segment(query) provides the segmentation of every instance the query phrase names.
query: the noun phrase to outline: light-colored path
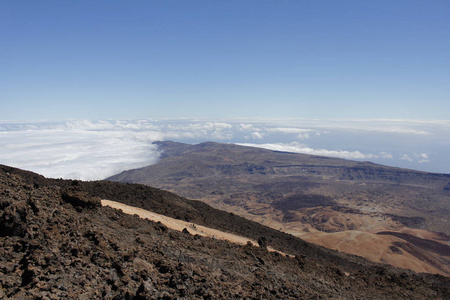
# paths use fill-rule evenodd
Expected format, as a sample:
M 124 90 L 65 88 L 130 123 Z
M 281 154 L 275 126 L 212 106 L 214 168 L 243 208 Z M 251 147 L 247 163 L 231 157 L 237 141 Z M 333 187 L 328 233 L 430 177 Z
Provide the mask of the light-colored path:
M 135 214 L 142 218 L 156 222 L 160 222 L 169 228 L 174 230 L 181 231 L 185 228 L 193 235 L 197 234 L 203 236 L 218 239 L 226 240 L 235 243 L 244 245 L 250 242 L 255 246 L 259 244 L 254 240 L 244 237 L 228 233 L 207 227 L 169 217 L 136 207 L 130 206 L 119 202 L 107 200 L 101 200 L 101 204 L 104 206 L 108 206 L 113 208 L 122 210 L 125 214 Z M 287 255 L 284 253 L 276 250 L 270 247 L 267 247 L 270 252 L 277 252 L 283 255 Z

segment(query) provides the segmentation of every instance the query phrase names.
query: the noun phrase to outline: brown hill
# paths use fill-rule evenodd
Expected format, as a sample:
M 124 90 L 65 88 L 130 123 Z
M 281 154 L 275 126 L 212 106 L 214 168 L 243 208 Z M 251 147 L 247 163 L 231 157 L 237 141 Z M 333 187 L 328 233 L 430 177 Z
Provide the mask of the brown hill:
M 124 172 L 108 179 L 116 181 L 140 183 L 165 189 L 188 198 L 201 200 L 217 208 L 225 210 L 327 247 L 341 251 L 362 256 L 377 262 L 382 262 L 417 271 L 450 275 L 450 194 L 448 190 L 450 175 L 430 173 L 384 166 L 366 162 L 359 162 L 342 159 L 281 152 L 230 144 L 204 143 L 193 145 L 171 142 L 157 142 L 163 154 L 159 163 L 143 168 Z M 434 242 L 442 245 L 444 251 L 435 251 Z M 428 241 L 422 244 L 418 239 Z M 383 232 L 391 234 L 378 234 Z
M 449 294 L 450 279 L 439 275 L 420 274 L 368 262 L 360 258 L 346 255 L 307 243 L 290 235 L 271 229 L 226 212 L 216 210 L 201 202 L 187 200 L 170 193 L 141 185 L 106 182 L 84 182 L 47 179 L 36 174 L 0 165 L 0 298 L 9 299 L 240 299 L 319 299 L 326 298 L 345 299 L 354 298 L 377 299 L 445 299 Z M 294 258 L 266 251 L 264 247 L 237 244 L 171 230 L 160 223 L 156 223 L 110 208 L 101 206 L 99 197 L 120 200 L 125 203 L 183 219 L 249 237 L 259 237 L 261 241 L 295 255 Z

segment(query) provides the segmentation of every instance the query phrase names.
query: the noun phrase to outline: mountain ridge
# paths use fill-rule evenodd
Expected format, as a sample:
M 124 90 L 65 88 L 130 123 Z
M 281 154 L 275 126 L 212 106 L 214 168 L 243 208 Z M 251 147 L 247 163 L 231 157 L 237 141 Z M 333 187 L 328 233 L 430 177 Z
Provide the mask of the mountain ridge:
M 161 152 L 161 159 L 199 152 L 206 152 L 214 148 L 220 147 L 222 151 L 225 151 L 244 147 L 260 153 L 276 153 L 290 156 L 294 156 L 304 158 L 310 162 L 309 164 L 302 164 L 294 165 L 287 163 L 286 165 L 293 169 L 294 167 L 301 168 L 333 168 L 337 169 L 342 168 L 346 172 L 341 179 L 354 180 L 353 175 L 358 179 L 362 179 L 362 175 L 368 176 L 372 174 L 376 171 L 383 170 L 387 175 L 390 172 L 395 172 L 398 174 L 419 174 L 430 179 L 436 179 L 449 180 L 448 184 L 450 184 L 450 174 L 428 172 L 389 166 L 378 164 L 368 161 L 357 161 L 346 159 L 322 156 L 280 151 L 270 150 L 256 147 L 242 146 L 234 144 L 224 144 L 213 142 L 205 142 L 193 145 L 170 141 L 157 141 L 152 143 L 157 145 Z M 131 171 L 144 170 L 146 167 L 128 170 L 115 175 L 108 177 L 108 179 L 112 179 L 116 178 L 121 174 L 125 174 Z M 357 177 L 358 171 L 363 171 L 363 168 L 369 168 L 368 172 Z M 271 165 L 272 167 L 279 168 L 286 167 L 282 165 Z M 384 179 L 389 180 L 393 178 L 386 175 Z M 328 164 L 321 164 L 324 160 Z M 264 163 L 271 163 L 269 160 Z

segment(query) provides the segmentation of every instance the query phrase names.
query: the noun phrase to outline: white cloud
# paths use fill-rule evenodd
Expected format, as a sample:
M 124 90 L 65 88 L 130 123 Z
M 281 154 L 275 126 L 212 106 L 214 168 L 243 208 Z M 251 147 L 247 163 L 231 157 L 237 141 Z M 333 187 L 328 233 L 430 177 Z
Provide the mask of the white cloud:
M 427 153 L 421 153 L 419 154 L 419 158 L 418 162 L 421 163 L 429 162 L 429 158 Z
M 446 120 L 441 121 L 427 120 L 397 120 L 375 119 L 354 120 L 342 119 L 331 120 L 311 119 L 256 119 L 248 121 L 254 124 L 264 124 L 271 129 L 266 129 L 275 132 L 280 132 L 289 133 L 298 132 L 302 130 L 308 131 L 325 130 L 351 130 L 373 132 L 388 133 L 404 135 L 430 135 L 435 128 L 441 128 L 450 127 L 450 121 Z
M 290 133 L 305 133 L 313 131 L 312 129 L 295 128 L 293 127 L 283 128 L 277 127 L 279 128 L 267 128 L 266 130 L 270 132 Z
M 315 132 L 319 135 L 321 134 L 317 131 L 310 129 L 299 128 L 293 127 L 278 127 L 272 128 L 268 127 L 270 128 L 265 128 L 264 130 L 270 133 L 294 134 L 297 134 L 296 137 L 298 140 L 302 140 L 309 139 L 310 137 L 310 133 Z
M 307 132 L 303 132 L 305 133 L 300 133 L 297 135 L 297 139 L 302 140 L 309 139 L 310 137 L 309 133 Z
M 430 162 L 429 157 L 427 153 L 413 153 L 411 154 L 402 154 L 400 159 L 403 160 L 405 160 L 411 162 L 417 162 L 421 164 Z
M 253 125 L 251 124 L 245 124 L 241 123 L 240 125 L 239 123 L 240 129 L 238 130 L 243 131 L 248 131 L 253 129 Z
M 377 154 L 365 154 L 358 151 L 333 150 L 321 149 L 317 149 L 311 148 L 296 142 L 290 143 L 271 143 L 259 144 L 243 143 L 239 143 L 239 145 L 263 148 L 278 151 L 279 151 L 308 154 L 313 155 L 326 156 L 342 158 L 347 159 L 361 159 L 386 158 L 392 158 L 391 154 L 384 152 Z
M 387 152 L 383 152 L 385 151 L 381 152 L 377 155 L 381 158 L 388 159 L 392 159 L 394 158 L 392 154 Z
M 257 132 L 252 132 L 251 135 L 252 138 L 255 139 L 263 139 L 264 135 L 259 132 L 255 131 Z
M 413 158 L 406 154 L 402 154 L 401 158 L 399 159 L 404 160 L 411 162 L 415 161 L 414 160 Z
M 163 122 L 158 128 L 166 138 L 172 139 L 183 138 L 191 138 L 193 139 L 207 137 L 210 139 L 221 140 L 228 140 L 233 138 L 234 129 L 232 125 L 228 123 L 218 122 L 198 122 L 200 121 L 192 122 L 186 120 L 185 122 L 181 122 L 173 124 Z

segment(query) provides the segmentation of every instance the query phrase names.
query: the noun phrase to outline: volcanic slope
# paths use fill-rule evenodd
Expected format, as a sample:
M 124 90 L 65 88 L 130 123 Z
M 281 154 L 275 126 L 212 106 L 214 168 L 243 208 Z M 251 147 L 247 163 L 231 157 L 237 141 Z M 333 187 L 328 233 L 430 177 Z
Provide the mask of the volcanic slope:
M 126 171 L 108 179 L 116 181 L 140 183 L 168 190 L 187 198 L 202 200 L 216 208 L 228 211 L 329 248 L 365 257 L 373 261 L 386 263 L 420 272 L 438 273 L 449 276 L 450 272 L 450 175 L 422 172 L 342 159 L 282 152 L 244 146 L 208 142 L 194 145 L 166 141 L 157 143 L 162 153 L 160 162 L 144 168 Z
M 0 165 L 0 299 L 251 299 L 363 299 L 445 299 L 450 293 L 450 279 L 441 275 L 421 274 L 372 263 L 357 257 L 346 255 L 317 246 L 226 212 L 216 210 L 201 202 L 187 200 L 170 193 L 141 185 L 106 182 L 85 182 L 47 179 L 36 174 Z M 262 246 L 270 245 L 296 255 L 294 258 L 267 251 L 264 247 L 242 245 L 172 230 L 161 224 L 123 213 L 119 210 L 101 206 L 101 198 L 107 198 L 176 218 L 254 238 L 258 237 Z

